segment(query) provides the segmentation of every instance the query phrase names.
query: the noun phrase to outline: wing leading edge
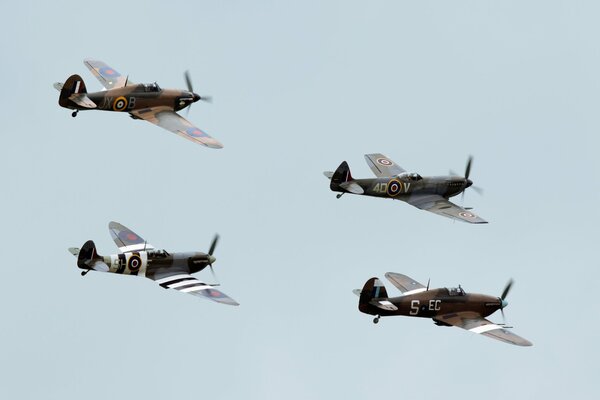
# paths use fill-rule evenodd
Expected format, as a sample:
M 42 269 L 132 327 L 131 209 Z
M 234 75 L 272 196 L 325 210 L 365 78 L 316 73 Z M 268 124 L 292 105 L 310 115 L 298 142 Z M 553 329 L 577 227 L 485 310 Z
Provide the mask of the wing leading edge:
M 86 66 L 105 88 L 105 89 L 109 89 L 120 88 L 132 83 L 127 77 L 122 75 L 117 71 L 102 61 L 91 59 L 85 59 L 84 63 Z
M 150 244 L 149 244 L 142 238 L 133 231 L 117 222 L 111 221 L 109 224 L 109 230 L 112 238 L 119 249 L 123 253 L 144 250 L 150 250 L 155 248 Z
M 374 174 L 378 177 L 389 177 L 398 175 L 406 171 L 384 155 L 379 153 L 375 153 L 371 154 L 367 154 L 364 156 L 367 163 L 370 168 Z
M 192 124 L 184 118 L 168 107 L 161 106 L 148 108 L 132 111 L 131 114 L 136 117 L 147 121 L 172 132 L 182 137 L 198 144 L 217 149 L 223 148 L 223 145 L 218 141 Z
M 502 326 L 495 324 L 476 313 L 472 312 L 459 312 L 436 317 L 433 319 L 444 323 L 464 329 L 474 333 L 481 334 L 500 341 L 511 344 L 521 346 L 532 346 L 531 342 L 509 331 Z
M 415 195 L 408 198 L 406 202 L 420 209 L 435 213 L 439 215 L 469 223 L 480 224 L 487 223 L 487 221 L 481 218 L 470 211 L 466 210 L 451 202 L 447 199 L 439 195 Z
M 201 281 L 188 274 L 177 274 L 157 279 L 156 282 L 162 287 L 166 289 L 173 289 L 184 293 L 188 293 L 192 295 L 205 298 L 219 303 L 236 306 L 240 304 L 231 298 L 211 285 Z

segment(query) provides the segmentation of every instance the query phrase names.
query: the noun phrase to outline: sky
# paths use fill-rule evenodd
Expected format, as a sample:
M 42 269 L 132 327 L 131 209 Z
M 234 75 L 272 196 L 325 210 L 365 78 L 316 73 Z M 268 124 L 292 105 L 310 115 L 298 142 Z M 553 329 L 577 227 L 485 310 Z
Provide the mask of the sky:
M 592 1 L 196 1 L 92 3 L 54 0 L 5 3 L 0 18 L 3 87 L 0 167 L 3 172 L 1 263 L 0 397 L 30 399 L 181 398 L 305 399 L 366 398 L 530 399 L 597 398 L 597 360 L 600 355 L 597 289 L 600 278 L 596 253 L 600 202 L 598 147 L 600 92 L 599 3 Z M 390 270 L 436 287 L 461 285 L 467 292 L 500 295 L 508 279 L 515 279 L 504 313 L 514 332 L 535 343 L 530 349 L 512 346 L 455 328 L 437 327 L 429 319 L 384 318 L 376 325 L 357 309 L 358 300 L 351 290 Z M 115 113 L 81 112 L 76 119 L 58 105 L 58 93 L 51 85 L 78 73 L 92 92 L 102 88 L 81 61 L 88 57 L 103 60 L 135 82 L 157 82 L 163 87 L 184 88 L 183 71 L 190 70 L 196 93 L 213 96 L 213 104 L 195 103 L 187 118 L 224 144 L 222 151 L 201 147 L 148 123 Z M 83 279 L 67 249 L 93 239 L 102 255 L 117 253 L 106 227 L 111 219 L 126 225 L 156 247 L 171 251 L 207 251 L 215 232 L 221 235 L 214 266 L 223 291 L 241 303 L 240 307 L 229 307 L 160 288 L 151 280 L 91 272 Z M 469 154 L 474 157 L 471 179 L 486 192 L 467 191 L 464 204 L 491 223 L 477 226 L 452 221 L 399 202 L 347 195 L 337 201 L 322 173 L 347 160 L 355 178 L 372 177 L 362 155 L 378 151 L 408 170 L 424 176 L 463 172 Z M 211 274 L 201 271 L 198 278 L 211 282 Z M 389 295 L 400 293 L 385 280 Z

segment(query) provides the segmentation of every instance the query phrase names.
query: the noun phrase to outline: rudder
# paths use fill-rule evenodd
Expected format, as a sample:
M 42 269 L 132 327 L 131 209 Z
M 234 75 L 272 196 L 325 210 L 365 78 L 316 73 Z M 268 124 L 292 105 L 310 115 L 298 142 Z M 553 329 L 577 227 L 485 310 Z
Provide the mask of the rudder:
M 373 306 L 370 303 L 372 299 L 381 298 L 388 298 L 388 295 L 386 289 L 381 280 L 380 281 L 377 277 L 373 277 L 366 282 L 362 289 L 360 294 L 359 305 L 359 309 L 361 312 L 368 313 L 369 308 Z
M 83 80 L 79 75 L 75 74 L 70 76 L 67 80 L 62 86 L 59 98 L 59 105 L 66 108 L 75 108 L 76 105 L 68 98 L 74 94 L 83 94 L 87 93 L 87 89 Z

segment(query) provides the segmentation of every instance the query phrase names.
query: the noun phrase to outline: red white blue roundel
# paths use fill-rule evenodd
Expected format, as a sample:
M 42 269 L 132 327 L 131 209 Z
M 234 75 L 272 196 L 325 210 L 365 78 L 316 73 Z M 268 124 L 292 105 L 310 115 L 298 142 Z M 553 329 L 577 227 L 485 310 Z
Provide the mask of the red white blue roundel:
M 206 292 L 210 297 L 215 298 L 221 298 L 226 297 L 224 294 L 216 290 L 211 289 L 207 289 Z
M 185 131 L 187 135 L 191 136 L 192 137 L 210 137 L 209 135 L 199 129 L 195 127 L 190 127 Z
M 393 165 L 393 162 L 390 160 L 386 158 L 379 158 L 375 161 L 381 165 L 385 166 L 389 166 L 388 167 Z
M 398 195 L 401 191 L 402 187 L 400 181 L 396 179 L 393 179 L 388 182 L 387 189 L 387 194 L 392 197 Z
M 113 69 L 109 67 L 103 67 L 98 70 L 100 75 L 106 78 L 116 78 L 121 76 L 121 74 Z

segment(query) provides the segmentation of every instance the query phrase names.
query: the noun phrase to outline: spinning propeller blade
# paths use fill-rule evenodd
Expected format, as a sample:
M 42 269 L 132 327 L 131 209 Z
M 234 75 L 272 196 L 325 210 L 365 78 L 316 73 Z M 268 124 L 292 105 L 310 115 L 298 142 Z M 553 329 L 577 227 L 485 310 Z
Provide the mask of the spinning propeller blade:
M 506 323 L 504 311 L 503 310 L 508 304 L 505 299 L 509 292 L 514 282 L 511 278 L 505 287 L 500 297 L 501 303 L 501 304 L 500 308 L 503 319 L 504 324 Z
M 208 253 L 209 257 L 209 266 L 214 279 L 218 281 L 212 265 L 212 263 L 214 259 L 213 254 L 219 239 L 219 235 L 215 234 Z

